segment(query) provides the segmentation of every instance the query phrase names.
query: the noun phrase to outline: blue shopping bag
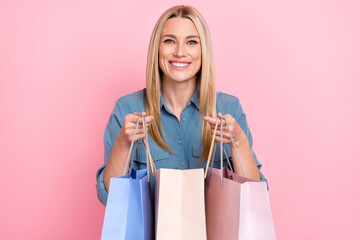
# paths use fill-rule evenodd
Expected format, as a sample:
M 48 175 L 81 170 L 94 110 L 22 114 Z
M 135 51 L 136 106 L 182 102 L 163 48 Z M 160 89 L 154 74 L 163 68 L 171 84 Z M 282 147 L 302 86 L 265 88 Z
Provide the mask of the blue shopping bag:
M 102 240 L 129 239 L 133 240 L 138 239 L 153 239 L 153 213 L 152 202 L 149 183 L 147 179 L 147 170 L 145 169 L 137 171 L 132 169 L 130 174 L 124 176 L 112 178 L 110 183 L 109 192 L 105 214 L 102 235 Z
M 150 167 L 153 172 L 155 167 L 153 164 L 147 144 L 147 132 L 145 127 L 145 133 L 144 146 L 146 146 L 147 160 L 147 169 L 137 170 L 131 169 L 133 159 L 129 168 L 130 169 L 130 173 L 126 175 L 111 178 L 110 183 L 108 197 L 106 207 L 101 240 L 152 240 L 154 235 L 153 228 L 153 206 L 150 187 L 150 178 L 151 176 Z M 129 166 L 129 161 L 134 143 L 134 138 L 133 138 L 127 160 L 126 166 Z M 134 137 L 139 123 L 139 117 L 137 123 L 135 130 Z M 125 167 L 124 174 L 126 173 L 128 167 Z

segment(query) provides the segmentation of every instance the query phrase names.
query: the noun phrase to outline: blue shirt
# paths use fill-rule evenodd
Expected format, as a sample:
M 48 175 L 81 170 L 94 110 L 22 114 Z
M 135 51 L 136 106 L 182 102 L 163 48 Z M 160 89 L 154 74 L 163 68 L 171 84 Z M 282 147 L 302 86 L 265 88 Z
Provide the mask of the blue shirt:
M 160 100 L 161 122 L 167 140 L 167 144 L 174 152 L 168 152 L 157 145 L 149 135 L 149 145 L 151 154 L 155 164 L 156 168 L 166 168 L 181 169 L 202 168 L 206 168 L 206 160 L 202 163 L 198 163 L 203 150 L 202 145 L 200 140 L 202 123 L 201 119 L 204 116 L 199 116 L 199 96 L 197 90 L 182 112 L 180 121 L 170 110 L 166 105 L 162 95 Z M 126 95 L 118 99 L 116 103 L 105 130 L 104 139 L 104 165 L 99 168 L 96 174 L 97 183 L 96 186 L 98 197 L 101 203 L 106 204 L 108 194 L 105 189 L 103 181 L 104 175 L 104 169 L 110 157 L 115 140 L 122 127 L 126 115 L 135 112 L 145 112 L 145 89 L 139 91 Z M 232 115 L 245 133 L 252 149 L 253 141 L 246 119 L 246 116 L 241 106 L 238 98 L 228 94 L 218 92 L 216 95 L 217 100 L 216 103 L 217 112 L 221 112 L 223 115 L 228 114 Z M 146 156 L 142 140 L 138 142 L 134 158 L 133 169 L 137 170 L 146 168 Z M 217 144 L 214 165 L 215 168 L 220 168 L 220 157 L 219 144 Z M 254 151 L 252 150 L 253 155 L 259 171 L 262 165 L 258 160 Z M 225 148 L 230 160 L 232 160 L 231 155 L 230 146 L 226 143 Z M 261 181 L 268 182 L 260 171 Z M 228 165 L 224 154 L 224 166 Z

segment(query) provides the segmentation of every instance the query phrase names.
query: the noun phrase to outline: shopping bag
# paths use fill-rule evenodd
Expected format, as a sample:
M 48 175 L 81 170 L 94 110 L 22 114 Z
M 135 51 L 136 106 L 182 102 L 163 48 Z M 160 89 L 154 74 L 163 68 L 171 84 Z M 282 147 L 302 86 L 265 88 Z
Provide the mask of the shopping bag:
M 223 149 L 222 138 L 220 144 L 221 169 L 217 169 L 209 168 L 210 156 L 213 152 L 215 130 L 206 168 L 205 193 L 206 218 L 207 230 L 207 235 L 209 240 L 219 240 L 223 239 L 238 240 L 269 240 L 276 239 L 267 190 L 266 183 L 264 182 L 240 176 L 230 171 L 227 167 L 223 167 Z M 233 140 L 230 134 L 238 159 L 240 159 Z M 246 176 L 241 163 L 240 161 L 241 168 L 244 176 Z M 220 119 L 221 135 L 222 136 L 222 124 Z
M 138 126 L 140 117 L 139 116 L 136 126 L 126 163 L 123 176 L 111 178 L 110 183 L 107 203 L 105 213 L 101 240 L 141 240 L 145 239 L 150 240 L 154 238 L 153 223 L 153 205 L 149 181 L 151 176 L 151 172 L 155 171 L 147 143 L 146 139 L 143 139 L 146 149 L 147 165 L 147 169 L 139 170 L 137 171 L 131 168 L 133 159 L 130 161 L 131 152 L 134 145 L 134 139 Z M 145 136 L 147 137 L 146 125 L 144 123 Z M 125 175 L 129 168 L 131 173 Z M 145 116 L 142 121 L 145 122 Z M 135 148 L 133 154 L 135 154 Z M 150 173 L 150 167 L 152 169 Z
M 204 199 L 204 172 L 202 168 L 200 169 L 179 170 L 177 169 L 160 169 L 156 170 L 155 179 L 155 224 L 156 240 L 206 240 L 206 234 L 205 206 Z

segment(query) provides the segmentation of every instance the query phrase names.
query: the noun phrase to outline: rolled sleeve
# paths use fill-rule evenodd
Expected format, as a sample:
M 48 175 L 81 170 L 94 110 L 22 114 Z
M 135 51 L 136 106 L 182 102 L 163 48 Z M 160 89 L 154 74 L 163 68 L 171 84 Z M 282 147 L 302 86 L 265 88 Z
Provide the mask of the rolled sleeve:
M 97 172 L 97 182 L 96 186 L 97 194 L 98 198 L 103 205 L 106 206 L 106 205 L 108 194 L 105 188 L 103 180 L 104 178 L 104 174 L 105 164 L 104 166 L 100 168 Z

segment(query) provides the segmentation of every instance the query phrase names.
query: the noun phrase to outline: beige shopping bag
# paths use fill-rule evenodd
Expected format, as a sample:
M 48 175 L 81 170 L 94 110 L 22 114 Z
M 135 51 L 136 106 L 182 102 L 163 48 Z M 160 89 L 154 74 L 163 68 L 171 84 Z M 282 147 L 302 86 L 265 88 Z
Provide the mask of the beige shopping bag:
M 206 226 L 205 213 L 204 190 L 204 173 L 203 169 L 191 169 L 187 170 L 167 169 L 157 169 L 155 177 L 155 231 L 157 240 L 206 240 Z

